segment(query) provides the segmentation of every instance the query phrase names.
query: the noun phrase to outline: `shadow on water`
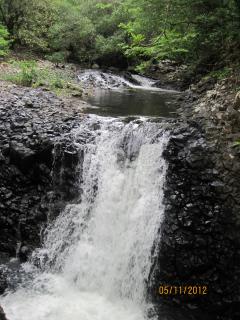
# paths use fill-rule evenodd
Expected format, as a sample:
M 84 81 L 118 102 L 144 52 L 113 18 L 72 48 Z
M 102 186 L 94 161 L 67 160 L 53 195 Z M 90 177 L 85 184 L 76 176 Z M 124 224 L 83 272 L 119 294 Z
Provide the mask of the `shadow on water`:
M 89 96 L 84 99 L 94 107 L 86 108 L 85 111 L 87 113 L 105 116 L 150 116 L 172 118 L 176 118 L 176 110 L 179 104 L 178 100 L 181 95 L 179 92 L 168 90 L 149 90 L 130 88 L 119 90 L 101 89 L 95 89 Z

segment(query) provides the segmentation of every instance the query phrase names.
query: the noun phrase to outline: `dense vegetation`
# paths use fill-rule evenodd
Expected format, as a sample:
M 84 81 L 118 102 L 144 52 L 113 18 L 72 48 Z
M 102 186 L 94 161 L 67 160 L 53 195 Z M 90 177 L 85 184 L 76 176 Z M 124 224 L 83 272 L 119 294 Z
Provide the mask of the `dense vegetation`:
M 45 56 L 50 60 L 57 62 L 68 60 L 89 63 L 97 62 L 104 65 L 108 64 L 125 66 L 130 63 L 141 69 L 162 59 L 168 58 L 181 62 L 187 62 L 195 66 L 200 66 L 209 71 L 227 66 L 230 61 L 238 61 L 240 49 L 240 0 L 104 0 L 0 0 L 0 56 L 5 55 L 9 46 L 24 46 Z

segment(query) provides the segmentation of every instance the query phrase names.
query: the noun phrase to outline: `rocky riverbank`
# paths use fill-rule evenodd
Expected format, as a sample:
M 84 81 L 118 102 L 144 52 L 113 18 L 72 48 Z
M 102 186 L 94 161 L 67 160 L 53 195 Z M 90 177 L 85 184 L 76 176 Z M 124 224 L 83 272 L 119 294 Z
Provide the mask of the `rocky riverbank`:
M 76 196 L 75 179 L 76 162 L 78 157 L 69 145 L 72 144 L 65 137 L 70 130 L 79 124 L 83 116 L 82 110 L 85 106 L 84 102 L 73 100 L 62 100 L 52 93 L 41 89 L 31 89 L 0 82 L 1 93 L 0 102 L 0 202 L 1 209 L 0 222 L 0 264 L 8 264 L 11 258 L 18 258 L 20 262 L 26 261 L 32 250 L 40 245 L 41 235 L 48 220 L 59 213 L 66 201 L 70 201 Z M 4 292 L 9 282 L 0 269 L 0 294 Z

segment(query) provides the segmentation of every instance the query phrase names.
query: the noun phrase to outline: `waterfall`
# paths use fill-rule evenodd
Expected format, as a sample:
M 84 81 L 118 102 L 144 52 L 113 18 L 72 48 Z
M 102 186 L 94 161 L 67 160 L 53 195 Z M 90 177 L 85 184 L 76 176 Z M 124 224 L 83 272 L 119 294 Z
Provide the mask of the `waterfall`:
M 25 272 L 33 275 L 14 292 L 8 292 L 1 302 L 10 320 L 110 320 L 140 320 L 145 318 L 146 310 L 146 288 L 152 263 L 154 242 L 158 240 L 158 235 L 164 209 L 162 203 L 166 164 L 161 154 L 169 138 L 160 124 L 141 119 L 127 123 L 118 119 L 87 116 L 78 127 L 71 132 L 71 138 L 84 161 L 79 161 L 82 173 L 79 179 L 79 197 L 74 204 L 69 204 L 47 230 L 42 249 L 36 250 L 30 263 L 24 265 Z M 40 268 L 33 267 L 36 260 L 40 261 Z
M 136 74 L 132 74 L 133 79 L 137 81 L 143 88 L 148 89 L 153 89 L 153 87 L 156 82 L 157 81 L 150 78 L 144 77 Z
M 119 88 L 132 87 L 135 85 L 134 84 L 120 76 L 121 75 L 117 75 L 110 73 L 104 72 L 97 70 L 84 70 L 83 72 L 78 75 L 78 79 L 80 82 L 82 86 L 93 86 L 96 88 L 110 89 Z
M 124 75 L 115 74 L 111 72 L 104 72 L 100 70 L 95 70 L 89 69 L 91 70 L 84 70 L 78 74 L 78 80 L 80 84 L 83 88 L 92 89 L 96 90 L 96 89 L 124 91 L 127 89 L 145 90 L 149 91 L 176 94 L 180 92 L 172 89 L 165 89 L 156 87 L 157 80 L 138 75 L 139 74 L 132 74 L 128 73 Z
M 159 91 L 176 93 L 178 91 L 172 90 L 163 89 L 153 86 L 156 84 L 157 80 L 156 80 L 135 74 L 128 74 L 127 79 L 126 76 L 116 74 L 108 72 L 104 72 L 100 70 L 94 70 L 84 70 L 78 75 L 78 79 L 81 85 L 82 86 L 87 88 L 89 87 L 105 89 L 125 89 L 125 88 L 149 90 L 154 91 Z

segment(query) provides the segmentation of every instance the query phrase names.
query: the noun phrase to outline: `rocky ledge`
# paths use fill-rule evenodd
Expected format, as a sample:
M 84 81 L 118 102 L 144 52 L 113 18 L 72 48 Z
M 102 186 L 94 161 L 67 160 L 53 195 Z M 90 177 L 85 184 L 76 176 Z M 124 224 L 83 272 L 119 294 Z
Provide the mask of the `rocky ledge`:
M 231 81 L 223 81 L 208 88 L 203 82 L 192 88 L 190 96 L 191 103 L 186 105 L 179 111 L 181 118 L 171 131 L 171 137 L 164 155 L 168 163 L 168 170 L 165 187 L 165 217 L 161 230 L 162 239 L 160 243 L 159 253 L 154 265 L 151 276 L 150 296 L 157 306 L 157 313 L 162 304 L 171 302 L 174 307 L 178 306 L 188 311 L 188 315 L 196 319 L 200 315 L 207 319 L 218 319 L 231 320 L 240 318 L 240 225 L 240 147 L 235 143 L 240 137 L 239 125 L 240 114 Z M 160 295 L 157 288 L 161 285 L 176 286 L 207 286 L 207 294 L 172 294 Z
M 41 238 L 41 233 L 47 221 L 53 216 L 57 215 L 66 202 L 71 200 L 76 196 L 75 179 L 76 164 L 78 157 L 67 142 L 67 133 L 73 128 L 78 125 L 83 116 L 84 103 L 76 100 L 62 100 L 52 93 L 39 89 L 23 88 L 1 82 L 0 87 L 1 94 L 0 99 L 0 208 L 1 212 L 0 219 L 0 264 L 7 263 L 12 258 L 19 258 L 20 262 L 26 261 L 33 248 L 39 246 Z M 8 284 L 2 270 L 0 270 L 0 294 L 2 294 Z

